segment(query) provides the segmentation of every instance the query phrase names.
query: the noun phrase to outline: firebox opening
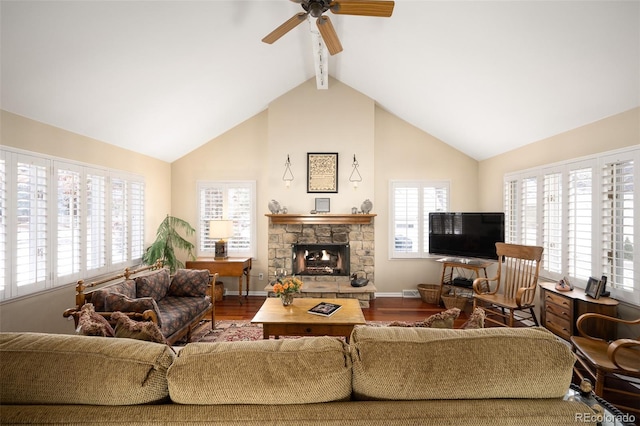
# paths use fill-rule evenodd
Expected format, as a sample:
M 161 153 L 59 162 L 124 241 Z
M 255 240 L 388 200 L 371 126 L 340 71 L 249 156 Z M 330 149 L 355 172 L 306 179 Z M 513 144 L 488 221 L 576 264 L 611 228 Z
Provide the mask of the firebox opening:
M 325 243 L 327 244 L 292 244 L 293 275 L 317 275 L 346 276 L 350 276 L 350 250 L 348 244 Z

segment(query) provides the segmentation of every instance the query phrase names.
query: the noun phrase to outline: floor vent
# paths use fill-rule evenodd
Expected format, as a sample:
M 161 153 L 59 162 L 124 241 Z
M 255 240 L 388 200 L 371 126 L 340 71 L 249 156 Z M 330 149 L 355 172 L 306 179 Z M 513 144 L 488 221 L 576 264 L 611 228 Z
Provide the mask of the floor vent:
M 420 296 L 419 291 L 417 290 L 403 290 L 402 293 L 402 297 L 405 298 L 419 298 Z

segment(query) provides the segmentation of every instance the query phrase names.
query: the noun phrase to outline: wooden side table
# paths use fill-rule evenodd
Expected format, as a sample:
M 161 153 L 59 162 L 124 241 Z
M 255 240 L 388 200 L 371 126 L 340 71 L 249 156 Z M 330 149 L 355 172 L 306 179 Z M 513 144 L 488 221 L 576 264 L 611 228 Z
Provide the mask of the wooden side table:
M 221 276 L 232 277 L 238 277 L 238 288 L 240 305 L 242 302 L 243 277 L 245 277 L 246 283 L 246 298 L 249 294 L 250 276 L 250 272 L 252 265 L 252 261 L 251 257 L 241 258 L 230 257 L 223 260 L 217 260 L 213 258 L 206 258 L 202 257 L 194 261 L 187 261 L 185 265 L 187 269 L 206 269 L 212 273 L 217 273 Z
M 576 288 L 567 292 L 561 292 L 555 289 L 555 282 L 539 282 L 541 293 L 541 324 L 558 336 L 568 341 L 572 335 L 577 335 L 577 330 L 575 324 L 579 316 L 585 313 L 597 313 L 613 317 L 617 315 L 618 301 L 608 297 L 592 298 L 586 295 L 584 290 Z M 614 340 L 616 335 L 615 324 L 596 323 L 592 321 L 585 321 L 585 326 L 590 335 L 608 340 Z
M 437 298 L 439 304 L 441 298 L 444 285 L 454 286 L 453 280 L 454 278 L 454 272 L 458 269 L 469 270 L 474 278 L 482 277 L 487 278 L 487 268 L 493 263 L 489 261 L 476 261 L 470 262 L 456 261 L 442 260 L 442 272 L 440 286 Z M 472 288 L 465 287 L 460 287 L 472 291 Z

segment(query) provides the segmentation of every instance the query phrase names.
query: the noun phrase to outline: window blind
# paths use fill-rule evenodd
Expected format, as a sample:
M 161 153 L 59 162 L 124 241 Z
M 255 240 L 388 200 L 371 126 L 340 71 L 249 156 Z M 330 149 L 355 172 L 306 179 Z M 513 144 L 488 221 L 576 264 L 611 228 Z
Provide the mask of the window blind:
M 256 243 L 255 181 L 204 181 L 198 183 L 199 220 L 197 233 L 198 237 L 197 247 L 198 255 L 213 255 L 215 251 L 215 240 L 209 238 L 209 221 L 219 219 L 233 220 L 233 236 L 227 240 L 228 250 L 229 255 L 240 257 L 255 257 L 257 252 Z
M 447 211 L 449 200 L 449 183 L 441 181 L 390 181 L 390 250 L 390 258 L 418 258 L 428 256 L 429 250 L 428 244 L 429 228 L 429 212 Z
M 637 280 L 634 269 L 634 186 L 634 160 L 606 162 L 602 169 L 601 205 L 602 209 L 602 222 L 601 237 L 603 242 L 601 259 L 603 271 L 609 278 L 612 287 L 621 291 L 638 291 Z
M 562 220 L 563 211 L 562 184 L 562 173 L 549 173 L 544 175 L 543 182 L 543 226 L 542 245 L 544 249 L 543 254 L 543 260 L 546 270 L 557 273 L 562 273 L 562 229 L 563 225 Z
M 4 300 L 36 292 L 132 265 L 141 259 L 144 248 L 144 181 L 142 177 L 124 172 L 97 168 L 93 166 L 10 148 L 1 147 L 0 155 L 0 299 Z

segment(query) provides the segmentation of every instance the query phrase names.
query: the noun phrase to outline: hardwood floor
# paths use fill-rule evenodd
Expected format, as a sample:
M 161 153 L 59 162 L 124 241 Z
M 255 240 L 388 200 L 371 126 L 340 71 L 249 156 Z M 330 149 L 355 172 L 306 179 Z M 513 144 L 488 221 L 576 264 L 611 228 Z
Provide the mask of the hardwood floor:
M 420 298 L 385 298 L 372 299 L 369 308 L 363 308 L 363 313 L 367 321 L 398 321 L 409 322 L 422 321 L 432 314 L 445 310 L 445 308 L 430 304 L 424 303 Z M 256 296 L 243 297 L 243 304 L 239 303 L 238 296 L 234 296 L 226 295 L 222 301 L 216 302 L 216 320 L 251 320 L 263 303 L 266 297 Z M 466 320 L 467 316 L 463 312 L 457 321 Z

